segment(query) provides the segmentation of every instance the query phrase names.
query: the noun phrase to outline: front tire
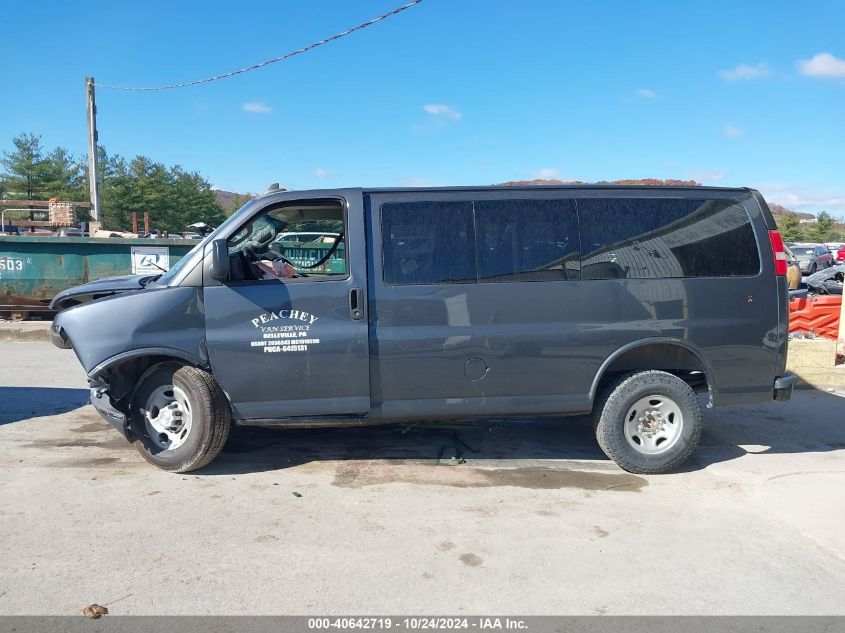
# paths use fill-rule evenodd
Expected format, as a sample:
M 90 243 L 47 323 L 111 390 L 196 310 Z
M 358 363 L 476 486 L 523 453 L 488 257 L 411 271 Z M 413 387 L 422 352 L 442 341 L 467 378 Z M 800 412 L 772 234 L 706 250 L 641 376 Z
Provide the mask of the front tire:
M 701 406 L 695 393 L 685 381 L 667 372 L 650 370 L 623 375 L 606 387 L 596 404 L 594 411 L 597 440 L 604 453 L 626 471 L 639 474 L 662 474 L 674 470 L 687 460 L 699 443 L 703 424 Z
M 209 463 L 219 454 L 228 436 L 231 414 L 225 394 L 210 374 L 198 368 L 173 362 L 164 362 L 149 368 L 140 378 L 133 397 L 130 418 L 133 443 L 145 460 L 165 471 L 183 473 L 201 468 Z

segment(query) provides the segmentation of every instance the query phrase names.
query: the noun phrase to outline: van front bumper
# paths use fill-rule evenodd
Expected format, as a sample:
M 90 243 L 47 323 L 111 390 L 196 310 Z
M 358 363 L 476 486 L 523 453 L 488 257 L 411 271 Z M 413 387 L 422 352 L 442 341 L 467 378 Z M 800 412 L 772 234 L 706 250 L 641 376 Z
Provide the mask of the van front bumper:
M 97 411 L 104 419 L 118 430 L 128 441 L 129 437 L 129 428 L 127 416 L 113 407 L 107 390 L 102 387 L 92 387 L 90 390 L 90 399 L 91 403 Z
M 774 382 L 773 391 L 773 399 L 777 401 L 787 401 L 791 399 L 794 386 L 798 382 L 798 377 L 793 374 L 787 372 L 784 376 L 777 377 Z
M 71 349 L 71 345 L 67 339 L 64 330 L 57 324 L 53 323 L 48 331 L 50 340 L 55 346 L 61 349 Z

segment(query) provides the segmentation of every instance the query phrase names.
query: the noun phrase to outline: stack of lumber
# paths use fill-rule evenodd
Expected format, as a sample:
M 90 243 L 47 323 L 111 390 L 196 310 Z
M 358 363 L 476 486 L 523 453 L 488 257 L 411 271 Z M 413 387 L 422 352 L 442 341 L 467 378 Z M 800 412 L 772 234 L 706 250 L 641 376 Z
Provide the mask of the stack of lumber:
M 51 200 L 48 207 L 49 213 L 49 222 L 54 226 L 71 226 L 76 225 L 76 205 L 72 203 L 55 201 Z

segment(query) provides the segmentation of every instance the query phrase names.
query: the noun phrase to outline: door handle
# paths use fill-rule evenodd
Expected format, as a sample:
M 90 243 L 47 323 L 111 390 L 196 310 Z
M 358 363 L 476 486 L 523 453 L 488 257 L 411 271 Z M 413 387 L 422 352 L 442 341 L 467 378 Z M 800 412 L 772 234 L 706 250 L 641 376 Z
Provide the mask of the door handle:
M 351 318 L 354 320 L 360 320 L 363 316 L 363 292 L 361 288 L 352 288 L 349 292 L 349 305 Z

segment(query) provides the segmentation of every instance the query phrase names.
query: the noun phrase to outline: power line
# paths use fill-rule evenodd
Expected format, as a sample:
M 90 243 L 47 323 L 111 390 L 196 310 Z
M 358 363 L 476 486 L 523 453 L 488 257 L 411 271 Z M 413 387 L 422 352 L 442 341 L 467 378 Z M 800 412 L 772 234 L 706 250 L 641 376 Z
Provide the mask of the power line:
M 365 28 L 408 9 L 418 4 L 423 0 L 412 0 L 406 4 L 379 16 L 357 25 L 337 34 L 284 54 L 247 67 L 203 79 L 156 87 L 128 87 L 96 84 L 99 88 L 115 90 L 138 92 L 150 92 L 168 90 L 187 87 L 195 85 L 208 83 L 252 71 L 303 53 L 325 44 L 342 38 L 354 32 Z

